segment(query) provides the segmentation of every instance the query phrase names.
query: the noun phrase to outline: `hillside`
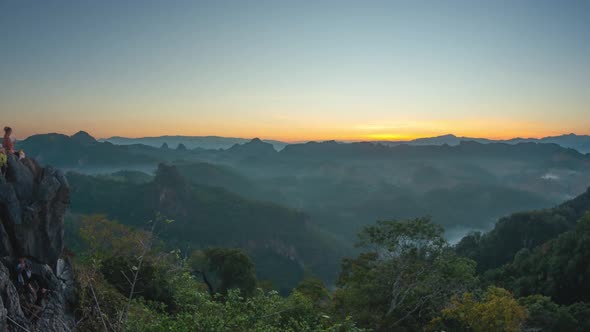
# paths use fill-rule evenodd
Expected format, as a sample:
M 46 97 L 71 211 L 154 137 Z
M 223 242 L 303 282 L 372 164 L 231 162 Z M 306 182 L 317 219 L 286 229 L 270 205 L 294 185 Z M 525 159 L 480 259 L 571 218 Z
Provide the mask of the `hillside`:
M 229 191 L 251 199 L 278 203 L 283 204 L 288 204 L 288 200 L 280 192 L 266 185 L 264 181 L 248 177 L 231 166 L 199 162 L 194 163 L 176 163 L 174 164 L 178 171 L 188 180 L 196 184 L 223 188 Z
M 588 283 L 590 276 L 590 262 L 588 258 L 590 254 L 590 247 L 587 243 L 590 239 L 590 214 L 586 214 L 568 231 L 551 240 L 533 248 L 522 248 L 510 262 L 500 268 L 488 271 L 484 276 L 485 282 L 494 283 L 511 290 L 521 297 L 539 294 L 550 297 L 555 302 L 564 305 L 571 305 L 583 302 L 590 302 L 590 287 Z
M 171 248 L 189 249 L 211 247 L 209 246 L 240 247 L 246 249 L 254 259 L 260 279 L 271 279 L 280 290 L 291 287 L 302 278 L 306 269 L 328 280 L 333 280 L 338 266 L 338 257 L 344 253 L 343 247 L 325 235 L 308 222 L 305 214 L 274 204 L 245 199 L 224 189 L 193 184 L 182 176 L 175 167 L 160 165 L 155 179 L 147 183 L 135 183 L 69 173 L 68 178 L 72 187 L 72 212 L 84 214 L 105 214 L 126 224 L 141 227 L 157 213 L 176 220 L 163 231 L 161 236 Z
M 500 266 L 511 261 L 516 253 L 523 248 L 531 249 L 557 237 L 558 235 L 574 228 L 577 222 L 590 208 L 590 187 L 586 192 L 553 208 L 542 210 L 516 213 L 504 218 L 500 219 L 492 230 L 484 234 L 474 233 L 465 237 L 457 244 L 456 249 L 458 253 L 475 260 L 478 264 L 478 270 L 483 271 Z

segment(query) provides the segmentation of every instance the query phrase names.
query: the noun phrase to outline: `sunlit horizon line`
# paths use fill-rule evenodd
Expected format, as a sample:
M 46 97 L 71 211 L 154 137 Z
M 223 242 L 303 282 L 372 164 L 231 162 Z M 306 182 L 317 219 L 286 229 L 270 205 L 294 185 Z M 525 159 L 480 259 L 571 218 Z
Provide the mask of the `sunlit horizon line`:
M 275 140 L 287 143 L 314 142 L 332 141 L 351 142 L 401 142 L 422 139 L 434 138 L 452 135 L 458 138 L 477 139 L 481 139 L 493 141 L 502 141 L 514 139 L 540 139 L 550 137 L 555 137 L 564 136 L 572 134 L 579 136 L 589 136 L 590 133 L 580 134 L 582 133 L 566 132 L 568 133 L 539 135 L 518 135 L 514 136 L 510 135 L 504 136 L 466 135 L 454 134 L 451 133 L 435 135 L 378 135 L 372 134 L 350 137 L 341 137 L 337 138 L 331 137 L 308 139 L 284 139 L 273 137 L 256 137 L 265 140 Z M 215 135 L 206 135 L 209 136 L 217 136 Z M 138 139 L 142 137 L 134 137 Z
M 270 140 L 279 141 L 290 144 L 306 142 L 319 142 L 330 141 L 353 142 L 389 142 L 410 141 L 418 139 L 423 139 L 434 138 L 451 135 L 460 138 L 483 139 L 496 141 L 515 139 L 540 139 L 548 137 L 555 137 L 569 135 L 586 136 L 590 135 L 590 133 L 581 133 L 567 132 L 559 134 L 554 134 L 550 133 L 543 135 L 514 135 L 498 136 L 476 135 L 466 135 L 449 133 L 445 134 L 425 135 L 387 134 L 371 134 L 348 136 L 343 136 L 339 135 L 309 138 L 289 138 L 271 135 L 267 136 L 263 135 L 234 135 L 212 134 L 165 134 L 159 135 L 127 136 L 118 134 L 116 135 L 105 135 L 101 137 L 94 136 L 91 132 L 83 130 L 68 133 L 51 132 L 43 133 L 35 133 L 28 136 L 24 139 L 37 135 L 56 134 L 62 134 L 71 136 L 80 131 L 85 131 L 98 140 L 106 140 L 115 137 L 131 139 L 171 137 L 216 137 L 242 139 L 251 139 L 258 138 L 264 140 Z

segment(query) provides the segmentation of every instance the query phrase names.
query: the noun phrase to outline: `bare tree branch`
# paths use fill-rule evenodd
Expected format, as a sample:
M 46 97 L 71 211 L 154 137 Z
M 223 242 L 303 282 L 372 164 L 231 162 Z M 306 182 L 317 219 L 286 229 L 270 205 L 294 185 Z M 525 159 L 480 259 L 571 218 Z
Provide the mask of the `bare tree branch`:
M 122 331 L 127 320 L 128 315 L 133 299 L 134 295 L 138 293 L 135 290 L 137 283 L 140 279 L 139 276 L 145 257 L 151 249 L 153 241 L 154 232 L 156 227 L 157 222 L 155 220 L 153 223 L 146 242 L 141 239 L 138 241 L 142 247 L 141 254 L 137 258 L 137 266 L 134 266 L 130 269 L 132 273 L 131 285 L 127 301 L 124 308 L 120 313 L 119 318 L 117 324 L 117 330 Z
M 105 332 L 107 332 L 109 331 L 102 313 L 98 299 L 94 290 L 94 288 L 92 285 L 92 283 L 89 283 L 90 289 L 92 293 L 94 301 L 95 301 L 100 318 L 104 328 Z

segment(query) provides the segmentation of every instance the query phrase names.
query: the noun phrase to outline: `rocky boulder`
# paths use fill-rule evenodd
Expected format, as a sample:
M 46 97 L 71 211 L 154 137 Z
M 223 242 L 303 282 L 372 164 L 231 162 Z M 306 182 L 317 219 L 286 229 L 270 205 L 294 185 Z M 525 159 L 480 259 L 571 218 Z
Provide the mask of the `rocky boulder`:
M 72 269 L 68 261 L 61 258 L 63 247 L 64 218 L 69 202 L 69 186 L 65 177 L 61 172 L 50 167 L 42 168 L 33 160 L 27 158 L 20 160 L 15 155 L 9 155 L 6 176 L 0 175 L 0 258 L 0 331 L 67 331 L 71 330 L 73 316 L 69 311 L 74 286 Z M 16 265 L 20 257 L 25 257 L 31 262 L 33 277 L 37 289 L 47 289 L 43 300 L 38 300 L 39 293 L 30 293 L 18 289 L 16 282 Z

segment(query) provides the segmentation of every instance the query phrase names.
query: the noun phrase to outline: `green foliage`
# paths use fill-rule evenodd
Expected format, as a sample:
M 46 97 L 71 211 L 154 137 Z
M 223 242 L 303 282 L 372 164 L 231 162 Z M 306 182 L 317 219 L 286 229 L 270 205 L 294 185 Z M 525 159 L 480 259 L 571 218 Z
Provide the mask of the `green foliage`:
M 226 295 L 230 289 L 238 289 L 246 296 L 252 295 L 255 290 L 257 283 L 256 275 L 254 265 L 249 256 L 242 249 L 220 248 L 210 248 L 203 251 L 194 252 L 189 260 L 189 264 L 193 271 L 197 271 L 202 274 L 209 274 L 208 281 L 215 285 L 215 291 L 222 294 Z
M 570 331 L 575 332 L 590 331 L 590 303 L 578 302 L 568 306 L 568 311 L 575 320 L 576 323 L 576 327 Z
M 590 190 L 581 195 L 554 208 L 539 211 L 515 213 L 509 217 L 503 218 L 496 224 L 493 230 L 485 234 L 472 233 L 463 238 L 456 246 L 457 253 L 476 261 L 478 265 L 478 271 L 483 272 L 511 262 L 517 252 L 524 248 L 531 249 L 557 237 L 558 235 L 574 228 L 577 222 L 590 208 Z
M 590 304 L 579 302 L 568 306 L 555 304 L 549 297 L 538 295 L 533 295 L 519 299 L 520 304 L 526 308 L 528 315 L 526 322 L 526 328 L 533 330 L 538 329 L 543 331 L 558 332 L 564 331 L 575 332 L 590 331 Z
M 567 307 L 557 305 L 556 303 L 552 302 L 550 298 L 540 295 L 534 295 L 519 299 L 520 304 L 526 308 L 528 315 L 526 322 L 526 327 L 530 329 L 540 329 L 543 331 L 576 331 L 578 323 L 574 317 L 569 311 Z
M 76 278 L 78 290 L 76 308 L 75 314 L 80 322 L 77 327 L 81 331 L 91 331 L 102 332 L 107 331 L 108 322 L 115 322 L 118 318 L 119 313 L 118 309 L 124 306 L 126 299 L 124 295 L 122 294 L 98 273 L 96 267 L 92 264 L 79 262 L 76 266 Z
M 248 242 L 249 252 L 236 248 L 212 247 L 194 252 L 187 260 L 173 245 L 186 242 L 173 239 L 172 234 L 187 237 L 179 231 L 201 229 L 203 225 L 186 224 L 186 215 L 193 215 L 193 206 L 186 204 L 196 197 L 200 203 L 220 203 L 227 197 L 221 192 L 189 184 L 171 168 L 161 170 L 154 182 L 132 185 L 150 190 L 135 193 L 136 202 L 147 202 L 152 209 L 161 208 L 184 221 L 183 226 L 159 219 L 167 224 L 163 235 L 170 247 L 165 251 L 150 244 L 158 244 L 154 232 L 138 229 L 110 221 L 103 216 L 95 215 L 75 220 L 67 232 L 72 232 L 79 224 L 81 244 L 76 242 L 76 248 L 86 248 L 77 267 L 79 290 L 78 316 L 82 317 L 80 328 L 91 331 L 359 331 L 356 325 L 377 331 L 415 331 L 427 329 L 435 331 L 518 331 L 522 329 L 540 329 L 544 331 L 586 331 L 590 329 L 590 289 L 587 282 L 590 278 L 590 213 L 572 226 L 569 218 L 578 214 L 586 203 L 585 199 L 577 199 L 554 210 L 516 216 L 498 224 L 495 231 L 487 234 L 473 233 L 463 239 L 453 250 L 444 238 L 443 229 L 426 218 L 384 221 L 365 227 L 358 236 L 360 252 L 357 257 L 344 259 L 336 290 L 331 294 L 320 279 L 306 277 L 285 297 L 257 281 L 255 265 L 249 255 L 261 249 L 258 243 Z M 286 244 L 286 236 L 280 241 L 268 242 L 274 253 L 297 259 L 298 253 Z M 483 264 L 481 277 L 484 285 L 494 285 L 480 291 L 475 262 L 463 256 L 478 258 Z M 519 240 L 523 246 L 507 265 L 489 269 L 506 258 Z M 563 224 L 572 229 L 541 245 L 536 243 L 556 232 Z M 124 217 L 157 214 L 130 206 Z M 236 201 L 225 201 L 237 206 L 238 215 L 248 215 L 250 207 L 242 212 L 244 201 L 235 197 Z M 481 251 L 497 248 L 506 233 L 507 249 L 494 253 Z M 136 271 L 140 277 L 132 288 L 125 271 Z M 128 181 L 111 180 L 125 190 L 130 189 Z M 123 322 L 121 329 L 107 327 L 113 322 Z M 517 300 L 505 288 L 523 297 Z M 258 230 L 262 225 L 254 222 L 251 226 Z M 202 242 L 207 234 L 198 233 Z M 536 220 L 540 220 L 539 228 L 534 228 Z M 527 236 L 527 227 L 534 227 Z M 207 278 L 210 288 L 204 282 Z
M 123 255 L 137 255 L 141 249 L 139 244 L 147 240 L 150 235 L 144 232 L 135 230 L 129 227 L 110 220 L 103 215 L 82 216 L 81 226 L 79 231 L 81 238 L 85 241 L 88 248 L 87 254 L 96 260 L 101 260 L 112 257 Z
M 560 304 L 571 304 L 577 302 L 590 302 L 590 262 L 588 258 L 590 254 L 590 214 L 586 214 L 577 224 L 574 230 L 564 233 L 554 240 L 548 242 L 532 250 L 524 249 L 517 254 L 513 262 L 490 274 L 485 277 L 492 282 L 504 285 L 520 296 L 526 296 L 536 294 L 548 296 Z
M 441 227 L 433 224 L 426 218 L 409 220 L 377 222 L 377 225 L 367 227 L 361 232 L 359 245 L 368 251 L 362 253 L 355 259 L 347 259 L 343 261 L 342 272 L 338 281 L 339 288 L 334 293 L 335 311 L 341 314 L 349 315 L 362 326 L 378 330 L 405 329 L 413 330 L 422 326 L 438 312 L 452 295 L 462 290 L 467 290 L 475 284 L 475 263 L 467 259 L 456 256 L 443 238 L 443 231 Z
M 170 272 L 171 266 L 165 262 L 159 261 L 151 257 L 144 260 L 139 272 L 140 277 L 135 286 L 139 296 L 151 301 L 157 301 L 169 306 L 174 306 L 171 287 L 168 279 Z M 125 256 L 114 256 L 106 259 L 102 262 L 100 271 L 108 282 L 123 294 L 129 294 L 131 286 L 129 282 L 131 275 L 129 272 L 137 261 L 135 257 Z
M 444 231 L 442 227 L 432 223 L 429 218 L 420 218 L 416 219 L 401 221 L 378 221 L 375 226 L 366 226 L 359 234 L 359 241 L 358 246 L 367 248 L 368 247 L 378 248 L 384 250 L 393 255 L 400 256 L 408 255 L 415 256 L 426 256 L 440 252 L 447 243 L 443 235 Z
M 78 315 L 81 322 L 77 327 L 85 331 L 283 331 L 324 331 L 329 332 L 360 331 L 350 319 L 333 319 L 327 313 L 328 307 L 319 308 L 309 296 L 311 288 L 317 292 L 318 282 L 314 279 L 300 288 L 308 295 L 295 291 L 288 297 L 279 296 L 276 291 L 265 292 L 256 288 L 254 265 L 248 256 L 241 249 L 215 248 L 195 252 L 188 260 L 190 268 L 186 268 L 184 262 L 175 250 L 172 255 L 146 249 L 145 243 L 153 243 L 153 226 L 150 232 L 134 230 L 108 220 L 101 216 L 85 217 L 80 233 L 87 242 L 88 252 L 78 264 L 77 274 L 79 290 Z M 212 295 L 194 275 L 195 270 L 204 268 L 215 276 L 219 293 Z M 137 272 L 138 277 L 135 282 L 133 276 L 125 271 Z
M 347 319 L 336 321 L 326 314 L 317 310 L 310 299 L 297 292 L 286 298 L 280 296 L 275 292 L 264 292 L 256 289 L 249 297 L 243 297 L 239 289 L 230 289 L 225 296 L 218 295 L 212 296 L 205 292 L 200 282 L 186 271 L 169 274 L 169 280 L 174 298 L 174 310 L 170 311 L 156 302 L 148 302 L 141 300 L 135 301 L 131 309 L 126 330 L 131 331 L 268 331 L 322 331 L 331 332 L 360 331 L 351 320 Z M 216 256 L 221 253 L 216 250 L 211 256 Z M 224 263 L 230 262 L 224 259 Z
M 174 305 L 172 289 L 168 276 L 176 270 L 168 260 L 168 256 L 158 253 L 156 248 L 154 231 L 159 223 L 169 224 L 174 221 L 159 217 L 154 221 L 148 222 L 151 226 L 149 231 L 136 230 L 109 220 L 102 216 L 89 216 L 83 218 L 80 230 L 80 237 L 85 240 L 88 249 L 79 264 L 82 270 L 78 277 L 82 293 L 90 294 L 94 303 L 87 308 L 83 307 L 83 318 L 92 317 L 98 315 L 103 328 L 110 326 L 111 331 L 122 331 L 127 321 L 128 311 L 132 300 L 139 297 L 148 301 L 156 301 L 169 309 Z M 113 287 L 122 299 L 115 303 L 103 300 L 104 294 L 111 295 Z M 109 287 L 99 287 L 102 283 Z
M 67 213 L 64 220 L 64 242 L 65 250 L 68 255 L 79 254 L 85 253 L 88 249 L 88 244 L 82 237 L 80 233 L 81 228 L 84 220 L 87 216 L 82 216 L 75 214 L 71 213 Z
M 308 298 L 313 304 L 316 308 L 320 308 L 324 309 L 328 307 L 331 303 L 331 296 L 325 285 L 321 279 L 313 277 L 307 277 L 298 284 L 294 291 Z
M 460 296 L 455 296 L 447 307 L 441 311 L 441 316 L 431 321 L 429 328 L 431 330 L 473 331 L 476 332 L 494 332 L 498 331 L 515 332 L 520 332 L 526 318 L 526 311 L 513 297 L 511 293 L 501 288 L 493 287 L 489 287 L 482 296 L 480 300 L 472 293 L 464 293 Z
M 135 307 L 130 317 L 129 331 L 192 331 L 294 331 L 323 331 L 328 332 L 361 331 L 349 319 L 337 323 L 333 322 L 329 316 L 316 311 L 308 299 L 296 293 L 287 298 L 283 298 L 275 292 L 266 293 L 259 291 L 251 297 L 243 298 L 236 289 L 228 292 L 223 302 L 199 292 L 190 292 L 193 299 L 184 302 L 190 304 L 182 307 L 180 311 L 172 315 L 144 304 L 140 304 Z

